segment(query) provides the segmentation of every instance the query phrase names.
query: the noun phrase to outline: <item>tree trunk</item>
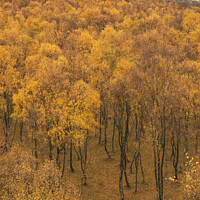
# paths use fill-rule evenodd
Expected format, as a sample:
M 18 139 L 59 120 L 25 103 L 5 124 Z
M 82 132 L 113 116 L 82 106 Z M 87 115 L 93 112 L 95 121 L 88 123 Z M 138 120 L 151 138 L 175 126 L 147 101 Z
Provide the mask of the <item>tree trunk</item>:
M 180 136 L 180 130 L 181 132 L 180 128 L 181 130 L 180 119 L 179 117 L 178 128 L 176 128 L 176 144 L 175 141 L 173 142 L 175 146 L 174 147 L 174 151 L 175 153 L 173 157 L 173 161 L 174 173 L 175 173 L 174 175 L 174 179 L 178 180 L 178 170 L 179 156 L 179 152 Z M 175 119 L 174 120 L 175 122 Z
M 132 169 L 133 163 L 134 163 L 137 152 L 137 150 L 134 154 L 134 156 L 130 165 L 130 173 L 133 173 Z
M 137 142 L 138 138 L 138 120 L 137 113 L 135 113 L 135 128 L 136 138 L 135 138 Z
M 17 121 L 16 119 L 14 126 L 13 134 L 12 138 L 12 142 L 13 142 L 15 137 L 17 126 Z M 11 145 L 12 145 L 12 144 L 11 143 Z
M 102 130 L 102 116 L 101 107 L 100 110 L 100 117 L 99 121 L 100 119 L 99 124 L 99 144 L 101 144 L 101 140 Z
M 36 161 L 36 171 L 38 168 L 38 159 L 37 146 L 37 140 L 38 139 L 34 138 L 35 152 L 34 153 Z
M 4 151 L 7 152 L 8 150 L 8 146 L 9 132 L 10 123 L 9 116 L 7 112 L 4 112 L 4 117 L 5 127 L 3 128 L 4 132 L 5 143 L 4 144 L 4 148 L 3 153 Z
M 161 160 L 161 170 L 160 168 L 161 174 L 160 172 L 161 180 L 161 199 L 163 200 L 164 198 L 164 182 L 163 169 L 165 157 L 165 153 L 166 139 L 166 124 L 165 109 L 165 105 L 163 105 L 162 111 L 161 126 L 162 133 L 161 138 L 162 139 L 161 146 L 162 151 Z
M 145 183 L 145 178 L 143 169 L 142 165 L 142 161 L 141 154 L 140 155 L 140 163 L 142 175 L 143 179 L 142 183 Z
M 114 143 L 115 133 L 116 119 L 114 115 L 113 129 L 112 142 L 112 152 L 114 152 Z
M 87 181 L 86 183 L 87 178 L 85 173 L 87 161 L 87 150 L 88 134 L 88 130 L 87 133 L 84 145 L 84 150 L 83 154 L 81 148 L 79 145 L 79 150 L 81 165 L 82 176 L 81 180 L 81 184 L 83 185 L 87 185 Z
M 196 134 L 196 138 L 195 142 L 196 140 L 195 145 L 195 153 L 197 156 L 198 152 L 198 146 L 199 134 L 199 130 L 197 130 L 198 132 Z
M 120 175 L 119 184 L 119 188 L 121 200 L 124 200 L 124 196 L 123 185 L 122 180 L 123 182 L 123 174 L 124 170 L 123 166 L 124 168 L 123 164 L 124 166 L 123 161 L 123 156 L 121 151 L 120 164 L 120 171 L 121 171 Z
M 23 141 L 23 126 L 24 124 L 22 120 L 20 123 L 20 138 L 21 144 Z
M 163 162 L 164 158 L 163 154 L 164 150 L 162 145 L 160 143 L 160 137 L 155 137 L 153 143 L 154 160 L 154 168 L 156 184 L 157 198 L 157 200 L 163 200 L 164 196 L 163 187 Z M 155 130 L 155 133 L 153 134 L 157 135 Z M 162 149 L 162 153 L 161 151 Z
M 64 144 L 64 147 L 63 152 L 64 150 L 63 159 L 63 165 L 61 178 L 63 178 L 65 169 L 65 165 L 66 157 L 66 149 Z
M 86 177 L 84 163 L 84 159 L 82 153 L 81 148 L 79 145 L 79 150 L 80 156 L 81 160 L 80 158 L 81 164 L 81 169 L 82 173 L 81 182 L 82 185 L 87 185 L 86 181 Z
M 84 151 L 84 155 L 85 153 L 84 158 L 84 174 L 85 172 L 87 161 L 87 157 L 88 149 L 87 151 L 88 144 L 87 146 L 88 140 L 88 132 L 87 130 L 86 142 L 85 140 Z M 87 185 L 86 179 L 87 179 L 86 175 L 85 173 L 84 180 L 84 185 Z
M 124 175 L 125 175 L 126 186 L 127 185 L 127 187 L 130 187 L 130 185 L 128 181 L 127 172 L 126 172 L 126 166 L 127 166 L 127 157 L 126 157 L 126 151 L 124 156 Z M 125 150 L 124 150 L 125 151 Z
M 53 160 L 52 151 L 53 147 L 52 146 L 51 139 L 52 138 L 48 137 L 49 143 L 49 159 L 50 161 Z
M 123 144 L 123 148 L 121 149 L 123 149 L 124 161 L 124 171 L 126 183 L 127 187 L 130 187 L 130 184 L 129 184 L 126 172 L 126 167 L 127 157 L 126 152 L 129 132 L 129 125 L 130 111 L 130 107 L 126 101 L 126 119 L 125 134 L 124 139 L 121 141 L 125 144 Z
M 137 192 L 137 184 L 138 170 L 138 156 L 137 154 L 135 161 L 135 173 L 136 171 L 135 178 L 135 192 Z
M 60 161 L 59 157 L 60 153 L 60 150 L 57 146 L 57 152 L 56 159 L 56 163 L 60 169 Z
M 107 134 L 108 120 L 108 115 L 107 110 L 104 106 L 103 112 L 103 116 L 104 130 L 104 138 L 105 136 L 104 144 L 104 148 L 109 159 L 111 159 L 111 157 L 107 148 Z
M 80 160 L 80 156 L 78 151 L 76 149 L 74 145 L 74 150 L 77 156 L 77 160 Z
M 106 119 L 104 133 L 105 138 L 104 143 L 104 148 L 109 159 L 111 159 L 111 157 L 107 148 L 107 119 Z
M 199 115 L 195 116 L 195 120 L 197 129 L 195 141 L 195 154 L 197 155 L 198 154 L 198 150 L 199 136 L 200 124 L 199 120 L 199 116 L 197 116 Z
M 70 143 L 70 166 L 71 172 L 74 172 L 73 166 L 72 161 L 73 163 L 73 154 L 72 149 L 73 151 L 72 147 L 73 143 L 72 145 L 72 140 Z
M 185 124 L 184 139 L 184 153 L 185 155 L 188 151 L 188 133 L 189 119 L 189 113 L 185 112 Z

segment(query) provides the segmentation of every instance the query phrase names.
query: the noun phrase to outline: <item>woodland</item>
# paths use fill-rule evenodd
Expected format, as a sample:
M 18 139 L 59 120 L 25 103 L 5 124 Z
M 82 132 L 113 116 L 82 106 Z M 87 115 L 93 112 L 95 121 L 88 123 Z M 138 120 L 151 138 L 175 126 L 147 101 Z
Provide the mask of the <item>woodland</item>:
M 200 158 L 199 154 L 200 126 L 200 8 L 197 3 L 159 0 L 0 0 L 0 199 L 11 200 L 148 200 L 200 200 Z

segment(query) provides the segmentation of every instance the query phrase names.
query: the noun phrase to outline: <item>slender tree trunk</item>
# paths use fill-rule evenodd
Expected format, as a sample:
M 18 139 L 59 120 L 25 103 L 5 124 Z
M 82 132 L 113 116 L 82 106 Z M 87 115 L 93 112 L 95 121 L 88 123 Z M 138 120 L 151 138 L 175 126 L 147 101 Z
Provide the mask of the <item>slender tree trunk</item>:
M 84 174 L 85 172 L 87 161 L 87 157 L 88 149 L 87 151 L 88 145 L 88 132 L 87 130 L 86 142 L 85 140 L 84 151 L 85 156 L 84 161 Z M 84 177 L 85 178 L 84 181 L 84 185 L 87 185 L 86 178 L 87 180 L 86 173 Z
M 123 154 L 121 150 L 120 166 L 120 171 L 122 172 L 120 172 L 119 187 L 120 194 L 121 200 L 124 200 L 124 195 L 123 186 L 123 182 L 122 184 L 123 178 L 124 166 L 123 162 L 124 163 L 123 159 L 124 159 L 122 154 Z
M 134 156 L 131 162 L 130 167 L 130 173 L 133 173 L 132 169 L 134 161 L 135 161 L 135 159 L 137 152 L 136 153 L 135 151 Z
M 103 116 L 104 130 L 104 138 L 105 136 L 104 144 L 104 148 L 109 159 L 111 159 L 111 157 L 107 148 L 107 134 L 108 120 L 108 115 L 107 110 L 104 106 L 103 112 Z
M 126 167 L 127 157 L 126 152 L 128 140 L 129 131 L 129 127 L 130 111 L 130 107 L 126 101 L 126 119 L 125 134 L 124 139 L 121 141 L 125 144 L 123 144 L 123 148 L 121 149 L 123 149 L 124 159 L 124 171 L 126 183 L 127 187 L 130 187 L 130 184 L 129 184 L 126 172 Z
M 6 127 L 4 130 L 5 142 L 4 151 L 7 152 L 8 150 L 8 131 Z
M 64 150 L 63 159 L 63 165 L 61 178 L 63 178 L 65 169 L 65 165 L 66 157 L 66 149 L 64 144 L 64 147 L 63 152 Z
M 84 145 L 84 152 L 82 152 L 81 148 L 79 145 L 79 150 L 80 156 L 81 166 L 82 176 L 81 181 L 82 185 L 87 185 L 87 180 L 86 182 L 87 178 L 86 173 L 85 173 L 87 161 L 87 150 L 88 134 L 88 130 L 87 133 Z
M 101 107 L 100 110 L 100 117 L 99 121 L 100 119 L 99 124 L 99 144 L 101 144 L 101 140 L 102 130 L 102 116 Z
M 161 170 L 162 164 L 162 158 L 160 158 L 161 154 L 160 150 L 161 146 L 160 142 L 160 138 L 163 138 L 156 132 L 158 131 L 154 130 L 154 137 L 153 144 L 154 160 L 154 168 L 156 184 L 157 198 L 157 200 L 163 200 L 163 193 L 162 189 L 163 191 L 162 176 L 162 168 Z
M 175 149 L 175 154 L 173 160 L 173 165 L 175 173 L 174 178 L 174 179 L 178 180 L 178 169 L 179 157 L 179 153 L 180 137 L 180 130 L 181 132 L 180 128 L 181 130 L 180 119 L 179 117 L 178 127 L 176 131 L 176 141 L 177 139 Z
M 141 105 L 141 112 L 140 123 L 139 138 L 139 162 L 141 169 L 141 171 L 143 179 L 142 183 L 145 183 L 145 178 L 143 169 L 142 164 L 142 157 L 140 149 L 141 149 L 141 142 L 142 132 L 143 134 L 143 138 L 144 136 L 144 131 L 143 116 L 143 110 Z
M 129 184 L 126 170 L 127 164 L 127 158 L 125 154 L 124 157 L 124 171 L 125 179 L 127 187 L 130 187 L 130 184 Z M 125 151 L 125 150 L 124 149 L 124 151 Z
M 198 149 L 199 137 L 200 125 L 199 120 L 199 116 L 197 115 L 196 114 L 195 119 L 197 129 L 195 141 L 195 152 L 196 156 L 198 153 Z
M 125 175 L 125 179 L 127 187 L 130 187 L 130 185 L 128 181 L 127 173 L 126 172 L 127 158 L 126 153 L 127 143 L 129 132 L 129 124 L 130 112 L 130 108 L 127 102 L 123 102 L 119 107 L 119 115 L 116 120 L 116 126 L 118 130 L 118 140 L 120 148 L 120 171 L 119 184 L 119 188 L 120 196 L 121 200 L 124 200 L 123 182 L 123 174 Z M 126 111 L 126 119 L 124 122 L 124 115 Z M 125 127 L 125 131 L 124 129 Z
M 153 141 L 153 145 L 154 159 L 154 172 L 156 184 L 157 199 L 158 200 L 159 200 L 159 192 L 158 181 L 157 170 L 158 172 L 157 163 L 156 148 L 156 141 Z
M 12 102 L 10 97 L 5 91 L 4 94 L 4 98 L 6 101 L 7 108 L 5 112 L 4 113 L 3 119 L 4 123 L 3 129 L 4 131 L 4 135 L 5 141 L 4 146 L 3 153 L 8 151 L 8 148 L 10 136 L 10 132 L 11 118 L 12 106 Z
M 23 141 L 23 126 L 24 124 L 22 120 L 20 123 L 20 138 L 21 144 Z
M 73 153 L 72 149 L 73 151 L 72 147 L 73 143 L 72 145 L 72 140 L 70 143 L 70 166 L 71 172 L 74 172 L 73 166 L 72 161 L 73 163 Z
M 12 139 L 12 143 L 14 141 L 17 127 L 17 121 L 16 119 L 14 126 L 13 134 Z M 11 143 L 11 145 L 12 145 L 12 144 Z
M 140 163 L 142 175 L 143 179 L 142 183 L 145 183 L 145 177 L 142 165 L 142 161 L 141 154 L 140 155 Z
M 161 180 L 161 199 L 163 200 L 164 198 L 164 182 L 163 169 L 165 157 L 165 153 L 166 139 L 166 124 L 165 109 L 165 105 L 163 105 L 162 113 L 161 124 L 162 135 L 161 136 L 162 141 L 161 144 L 162 153 L 161 156 L 161 170 L 160 168 L 161 174 L 160 172 Z
M 141 114 L 140 119 L 137 113 L 135 114 L 136 124 L 135 131 L 137 136 L 138 148 L 134 155 L 134 157 L 131 164 L 131 173 L 132 171 L 132 167 L 134 160 L 135 162 L 135 173 L 136 171 L 135 176 L 135 192 L 137 192 L 138 182 L 138 168 L 140 164 L 141 171 L 143 178 L 143 183 L 145 182 L 144 173 L 142 165 L 140 149 L 141 149 L 141 142 L 142 132 L 144 136 L 143 125 L 143 119 L 142 108 L 141 110 Z M 139 113 L 139 110 L 138 111 Z
M 160 165 L 161 167 L 160 162 L 160 154 L 159 143 L 157 140 L 157 169 L 158 169 L 157 173 L 158 185 L 159 199 L 160 200 L 161 200 L 161 188 L 162 190 L 161 185 L 161 173 L 160 168 L 161 170 Z
M 189 113 L 186 113 L 185 111 L 185 125 L 184 140 L 184 153 L 185 155 L 188 151 L 188 133 L 189 119 Z
M 32 156 L 34 156 L 34 135 L 32 130 L 31 140 L 32 148 Z
M 51 142 L 51 138 L 49 137 L 48 136 L 49 144 L 49 159 L 50 161 L 53 160 L 53 156 L 52 153 L 53 147 Z
M 135 138 L 137 142 L 138 138 L 138 120 L 137 113 L 135 113 L 135 128 L 136 138 Z
M 60 150 L 57 146 L 57 152 L 56 159 L 56 163 L 60 169 L 60 161 L 59 157 L 60 153 Z
M 199 133 L 199 129 L 197 133 L 196 132 L 196 136 L 195 140 L 196 138 L 195 143 L 195 152 L 196 156 L 198 153 L 198 147 Z
M 95 122 L 99 123 L 98 122 L 98 114 L 95 114 Z M 97 135 L 97 128 L 95 131 L 95 137 L 99 137 Z
M 144 118 L 143 109 L 141 105 L 141 115 L 140 128 L 140 138 L 143 132 L 143 138 L 145 136 L 144 123 Z
M 77 156 L 77 160 L 80 160 L 80 156 L 78 151 L 76 149 L 74 145 L 74 150 Z
M 106 119 L 104 133 L 105 138 L 104 143 L 104 148 L 109 159 L 111 159 L 111 157 L 107 148 L 107 119 Z
M 137 192 L 137 185 L 138 171 L 139 158 L 139 154 L 138 151 L 136 156 L 135 163 L 135 172 L 136 170 L 135 179 L 136 179 L 135 184 L 135 192 Z
M 34 140 L 35 150 L 34 148 L 35 152 L 34 153 L 36 161 L 36 171 L 38 168 L 38 156 L 37 147 L 38 143 L 37 145 L 38 142 L 36 138 L 34 138 Z
M 113 129 L 112 142 L 112 152 L 114 152 L 114 143 L 115 133 L 116 119 L 114 115 Z
M 9 135 L 8 137 L 9 133 L 9 126 L 10 122 L 9 121 L 9 116 L 6 111 L 5 113 L 4 111 L 4 119 L 5 125 L 3 129 L 4 131 L 4 135 L 5 141 L 3 153 L 4 151 L 7 152 L 8 150 L 8 139 Z
M 81 160 L 80 158 L 81 164 L 81 169 L 82 173 L 81 182 L 82 185 L 86 185 L 87 184 L 86 181 L 86 177 L 84 163 L 84 159 L 82 153 L 81 148 L 79 145 L 79 150 L 80 156 Z

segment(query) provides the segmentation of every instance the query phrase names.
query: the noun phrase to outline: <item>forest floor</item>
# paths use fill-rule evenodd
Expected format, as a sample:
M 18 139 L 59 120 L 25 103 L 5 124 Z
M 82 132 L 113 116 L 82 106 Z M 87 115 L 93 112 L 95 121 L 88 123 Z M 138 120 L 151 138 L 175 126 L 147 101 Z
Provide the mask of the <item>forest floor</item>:
M 87 186 L 83 186 L 80 190 L 81 195 L 80 196 L 81 200 L 119 200 L 119 185 L 118 187 L 120 172 L 119 166 L 120 158 L 120 151 L 116 140 L 115 147 L 115 152 L 111 154 L 111 159 L 108 158 L 106 153 L 104 149 L 104 140 L 99 146 L 98 141 L 98 137 L 93 136 L 89 138 L 88 143 L 88 161 L 86 170 L 87 178 Z M 128 163 L 127 168 L 128 179 L 131 186 L 130 188 L 127 188 L 124 180 L 124 191 L 126 200 L 155 200 L 156 198 L 155 182 L 154 171 L 154 163 L 153 156 L 152 145 L 151 141 L 145 140 L 143 144 L 141 149 L 142 161 L 145 177 L 145 184 L 142 183 L 142 176 L 141 171 L 139 168 L 138 177 L 138 192 L 135 192 L 135 169 L 133 166 L 133 174 L 130 173 L 130 163 Z M 182 192 L 183 188 L 180 183 L 175 183 L 169 180 L 169 177 L 173 177 L 174 171 L 173 173 L 172 163 L 169 159 L 165 172 L 164 183 L 164 192 L 165 200 L 182 200 L 183 198 Z M 65 174 L 66 178 L 70 177 L 73 183 L 81 188 L 81 179 L 80 160 L 79 162 L 75 153 L 74 154 L 74 158 L 73 165 L 75 172 L 71 173 L 69 166 L 69 160 L 67 160 L 67 164 Z M 129 160 L 132 160 L 134 150 L 133 145 L 129 145 L 129 149 L 128 156 Z M 111 143 L 108 143 L 108 148 L 111 153 Z M 167 149 L 167 154 L 171 155 L 170 154 L 170 149 Z M 112 139 L 108 137 L 108 142 Z M 180 173 L 180 177 L 182 176 Z
M 90 136 L 88 139 L 88 155 L 86 171 L 87 179 L 87 186 L 81 186 L 81 166 L 76 153 L 73 150 L 73 167 L 76 172 L 71 172 L 69 158 L 69 150 L 67 150 L 66 164 L 65 168 L 64 179 L 71 182 L 76 187 L 79 194 L 79 200 L 120 200 L 119 187 L 119 182 L 120 170 L 119 166 L 120 160 L 120 151 L 117 139 L 117 131 L 115 137 L 115 150 L 113 153 L 111 148 L 112 144 L 111 143 L 112 129 L 110 126 L 108 130 L 107 146 L 112 158 L 109 159 L 104 149 L 104 136 L 102 133 L 102 141 L 100 145 L 98 144 L 99 140 L 98 136 Z M 138 191 L 135 193 L 135 169 L 133 164 L 133 173 L 130 173 L 130 163 L 127 163 L 127 173 L 129 182 L 131 187 L 127 188 L 125 184 L 125 180 L 123 180 L 125 199 L 128 200 L 156 200 L 156 187 L 154 173 L 154 161 L 152 145 L 151 136 L 146 133 L 145 138 L 142 142 L 141 148 L 142 164 L 145 176 L 145 184 L 142 183 L 142 176 L 140 167 L 138 171 Z M 177 183 L 170 181 L 169 178 L 174 176 L 174 172 L 172 162 L 170 159 L 171 152 L 170 141 L 167 141 L 166 150 L 167 166 L 165 159 L 164 174 L 164 192 L 165 200 L 183 200 L 183 186 L 179 182 Z M 48 146 L 44 145 L 46 141 L 40 141 L 38 158 L 43 162 L 48 159 Z M 134 140 L 132 135 L 132 140 L 129 140 L 128 155 L 128 159 L 131 161 L 133 157 L 135 149 Z M 181 152 L 179 165 L 178 169 L 180 169 L 180 163 L 183 167 L 183 161 L 181 160 L 182 152 Z M 24 142 L 24 145 L 30 148 L 30 142 Z M 55 160 L 56 152 L 54 147 L 53 157 Z M 62 168 L 62 159 L 63 155 L 61 152 L 60 159 Z M 182 180 L 182 175 L 180 172 L 179 176 Z M 26 138 L 25 140 L 27 141 L 30 139 Z

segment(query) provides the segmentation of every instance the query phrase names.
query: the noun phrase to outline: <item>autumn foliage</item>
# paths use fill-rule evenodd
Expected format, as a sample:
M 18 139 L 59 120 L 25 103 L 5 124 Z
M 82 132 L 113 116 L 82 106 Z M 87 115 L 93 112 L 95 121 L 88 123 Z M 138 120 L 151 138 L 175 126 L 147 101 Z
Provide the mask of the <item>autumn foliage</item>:
M 126 196 L 125 183 L 127 187 L 133 187 L 136 193 L 141 186 L 138 177 L 142 176 L 142 183 L 146 184 L 144 167 L 143 150 L 151 151 L 154 191 L 157 200 L 163 200 L 165 196 L 165 181 L 170 178 L 166 175 L 167 165 L 171 169 L 174 184 L 179 183 L 187 199 L 199 199 L 199 160 L 188 160 L 187 155 L 199 154 L 200 106 L 200 8 L 191 2 L 182 3 L 174 1 L 156 0 L 132 1 L 118 0 L 4 0 L 0 2 L 0 154 L 0 179 L 0 198 L 7 199 L 78 199 L 82 195 L 83 186 L 88 184 L 87 174 L 88 156 L 90 152 L 90 138 L 98 137 L 99 145 L 103 144 L 104 149 L 102 155 L 111 162 L 115 154 L 118 156 L 119 174 L 117 181 L 120 199 L 124 200 Z M 70 171 L 77 173 L 73 164 L 76 156 L 80 164 L 80 174 L 81 186 L 73 183 L 66 174 L 67 150 L 69 150 Z M 134 187 L 131 183 L 131 177 L 134 173 Z

